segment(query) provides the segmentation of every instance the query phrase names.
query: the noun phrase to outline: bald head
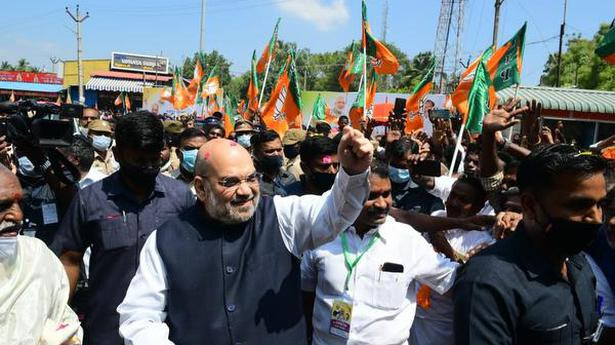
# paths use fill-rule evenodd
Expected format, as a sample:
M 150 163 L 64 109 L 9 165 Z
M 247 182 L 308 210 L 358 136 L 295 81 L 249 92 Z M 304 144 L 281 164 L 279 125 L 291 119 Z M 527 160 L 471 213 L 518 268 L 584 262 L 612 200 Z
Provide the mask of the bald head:
M 233 141 L 225 139 L 212 139 L 200 147 L 198 154 L 195 169 L 195 174 L 202 176 L 215 176 L 219 177 L 230 176 L 244 176 L 251 173 L 255 170 L 252 159 L 249 152 L 244 148 Z

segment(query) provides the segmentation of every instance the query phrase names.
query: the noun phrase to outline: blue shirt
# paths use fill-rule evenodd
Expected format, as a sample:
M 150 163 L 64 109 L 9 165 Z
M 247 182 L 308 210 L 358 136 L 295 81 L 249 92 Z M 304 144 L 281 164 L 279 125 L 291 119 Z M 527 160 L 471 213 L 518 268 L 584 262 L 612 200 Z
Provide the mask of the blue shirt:
M 137 201 L 128 187 L 122 181 L 118 171 L 108 177 L 81 190 L 77 193 L 63 219 L 51 247 L 57 255 L 70 251 L 84 252 L 88 246 L 92 247 L 89 278 L 90 295 L 86 310 L 86 319 L 84 323 L 85 344 L 124 344 L 118 333 L 119 319 L 116 309 L 122 300 L 139 264 L 139 253 L 149 234 L 167 220 L 194 205 L 195 200 L 193 195 L 185 184 L 163 175 L 158 174 L 153 192 L 144 202 Z

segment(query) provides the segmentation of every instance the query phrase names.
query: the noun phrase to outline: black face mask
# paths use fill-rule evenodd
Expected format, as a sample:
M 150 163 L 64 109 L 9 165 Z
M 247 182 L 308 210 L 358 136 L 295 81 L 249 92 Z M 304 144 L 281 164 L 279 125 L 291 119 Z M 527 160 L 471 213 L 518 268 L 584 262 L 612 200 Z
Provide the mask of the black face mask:
M 282 156 L 274 155 L 268 156 L 270 155 L 265 155 L 259 159 L 259 165 L 262 170 L 266 172 L 275 172 L 279 171 L 283 163 L 283 158 Z
M 284 149 L 284 156 L 289 159 L 292 159 L 298 156 L 299 154 L 300 149 L 299 146 L 295 145 L 291 145 L 287 146 L 284 146 L 283 151 Z
M 120 164 L 120 169 L 124 177 L 129 179 L 132 183 L 145 189 L 151 189 L 154 187 L 156 178 L 161 168 L 157 167 L 143 167 L 125 163 L 122 164 Z
M 331 189 L 334 183 L 336 175 L 331 173 L 314 172 L 313 174 L 312 172 L 312 178 L 313 182 L 318 189 L 323 192 L 327 191 Z
M 547 235 L 548 239 L 557 249 L 559 251 L 567 257 L 577 254 L 591 245 L 595 239 L 602 224 L 600 223 L 589 223 L 573 221 L 559 218 L 551 218 L 550 221 L 551 231 Z
M 590 223 L 574 221 L 562 218 L 549 216 L 542 206 L 542 213 L 547 215 L 548 222 L 545 228 L 550 228 L 550 231 L 546 234 L 548 242 L 558 251 L 567 257 L 577 254 L 591 245 L 596 238 L 599 230 L 602 225 L 601 223 Z

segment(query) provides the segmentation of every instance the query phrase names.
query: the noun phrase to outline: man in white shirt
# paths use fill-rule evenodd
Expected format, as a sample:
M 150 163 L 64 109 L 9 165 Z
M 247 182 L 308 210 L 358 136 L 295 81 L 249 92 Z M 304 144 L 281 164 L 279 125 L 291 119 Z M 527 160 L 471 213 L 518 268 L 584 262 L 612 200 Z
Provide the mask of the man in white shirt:
M 302 289 L 306 291 L 316 291 L 313 312 L 313 345 L 328 344 L 407 344 L 409 333 L 414 317 L 416 305 L 415 281 L 426 284 L 439 293 L 446 293 L 453 284 L 458 264 L 435 252 L 423 237 L 408 225 L 396 222 L 388 213 L 392 205 L 391 185 L 386 168 L 378 166 L 371 168 L 369 180 L 370 184 L 370 194 L 359 216 L 352 226 L 331 242 L 305 254 L 301 265 Z
M 8 345 L 69 344 L 81 344 L 82 332 L 78 318 L 68 305 L 69 289 L 67 276 L 60 261 L 39 239 L 18 235 L 22 228 L 23 214 L 19 204 L 23 195 L 22 189 L 15 175 L 3 165 L 0 164 L 0 343 Z
M 453 320 L 454 305 L 452 296 L 448 295 L 443 296 L 423 288 L 422 297 L 428 303 L 420 303 L 417 308 L 415 321 L 412 326 L 410 339 L 413 345 L 454 345 Z M 478 177 L 462 176 L 454 183 L 445 203 L 446 209 L 434 212 L 431 216 L 456 218 L 459 219 L 475 216 L 484 207 L 487 195 Z M 472 250 L 484 245 L 490 245 L 495 241 L 489 231 L 468 231 L 460 229 L 453 229 L 436 233 L 429 234 L 435 250 L 439 251 L 456 261 L 467 261 Z
M 200 202 L 177 217 L 170 220 L 149 236 L 141 252 L 139 268 L 128 289 L 125 299 L 117 309 L 120 315 L 120 334 L 128 344 L 142 345 L 171 344 L 193 345 L 206 343 L 217 344 L 306 344 L 306 335 L 301 296 L 299 258 L 303 253 L 333 239 L 357 218 L 369 191 L 367 176 L 373 153 L 373 145 L 358 131 L 347 127 L 338 148 L 338 154 L 342 167 L 331 190 L 322 196 L 282 197 L 259 196 L 259 177 L 249 153 L 237 143 L 224 139 L 210 140 L 199 149 L 195 171 L 195 188 Z

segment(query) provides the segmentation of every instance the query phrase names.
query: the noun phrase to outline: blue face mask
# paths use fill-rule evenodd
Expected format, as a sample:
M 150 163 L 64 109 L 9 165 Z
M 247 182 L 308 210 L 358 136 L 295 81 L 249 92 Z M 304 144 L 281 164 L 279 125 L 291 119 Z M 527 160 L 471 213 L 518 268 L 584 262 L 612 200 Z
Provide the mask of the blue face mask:
M 401 184 L 402 183 L 406 183 L 411 180 L 410 179 L 410 173 L 408 169 L 402 169 L 394 167 L 390 165 L 389 166 L 388 168 L 389 172 L 389 176 L 392 182 L 395 183 Z
M 104 151 L 108 150 L 111 144 L 112 140 L 110 137 L 103 135 L 92 135 L 92 146 L 98 151 Z
M 242 147 L 247 148 L 251 147 L 251 134 L 244 134 L 237 136 L 237 143 L 242 146 Z
M 26 156 L 22 156 L 18 158 L 18 173 L 22 176 L 36 178 L 38 178 L 42 176 L 42 174 Z
M 198 149 L 193 149 L 189 150 L 181 150 L 182 156 L 182 160 L 181 164 L 184 169 L 190 173 L 194 173 L 195 164 L 197 155 L 198 153 Z

